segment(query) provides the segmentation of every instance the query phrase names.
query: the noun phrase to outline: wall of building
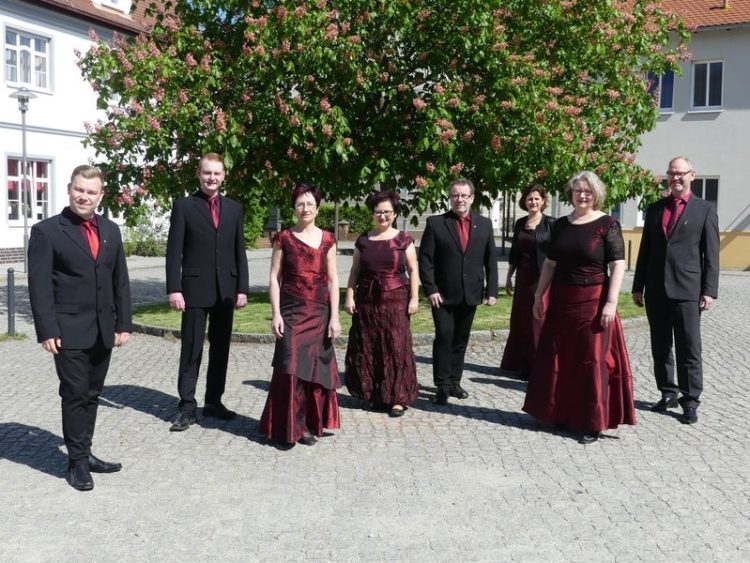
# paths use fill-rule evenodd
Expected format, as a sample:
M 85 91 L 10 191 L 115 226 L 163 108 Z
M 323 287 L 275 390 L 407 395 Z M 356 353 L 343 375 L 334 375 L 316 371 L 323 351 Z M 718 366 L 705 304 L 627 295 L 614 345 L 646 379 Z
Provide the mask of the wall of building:
M 93 122 L 104 115 L 97 110 L 95 93 L 83 79 L 76 63 L 75 50 L 85 52 L 92 44 L 89 35 L 91 24 L 23 2 L 0 0 L 0 30 L 3 38 L 8 28 L 49 39 L 49 71 L 47 89 L 30 88 L 37 97 L 30 101 L 26 114 L 27 134 L 27 159 L 32 160 L 47 160 L 51 162 L 49 176 L 48 215 L 57 214 L 67 203 L 67 187 L 70 173 L 75 166 L 88 162 L 94 155 L 92 150 L 83 147 L 82 142 L 85 136 L 84 122 Z M 4 69 L 0 86 L 0 112 L 0 178 L 2 182 L 0 192 L 0 262 L 12 262 L 23 245 L 23 221 L 10 221 L 8 217 L 7 158 L 22 158 L 21 113 L 15 100 L 8 97 L 16 90 L 16 86 L 7 82 Z M 101 37 L 111 37 L 111 33 L 103 29 L 96 29 Z M 28 222 L 29 227 L 37 221 L 32 217 Z
M 750 231 L 750 189 L 747 170 L 750 154 L 750 66 L 750 28 L 737 29 L 696 32 L 690 45 L 693 61 L 723 61 L 723 108 L 716 111 L 691 111 L 692 63 L 682 63 L 683 76 L 675 76 L 674 95 L 674 112 L 663 113 L 655 130 L 645 135 L 637 161 L 657 173 L 665 173 L 670 158 L 683 154 L 691 159 L 699 177 L 719 178 L 718 213 L 720 231 Z M 627 208 L 629 217 L 634 217 L 638 206 L 632 201 Z M 628 226 L 637 226 L 633 220 L 627 222 Z

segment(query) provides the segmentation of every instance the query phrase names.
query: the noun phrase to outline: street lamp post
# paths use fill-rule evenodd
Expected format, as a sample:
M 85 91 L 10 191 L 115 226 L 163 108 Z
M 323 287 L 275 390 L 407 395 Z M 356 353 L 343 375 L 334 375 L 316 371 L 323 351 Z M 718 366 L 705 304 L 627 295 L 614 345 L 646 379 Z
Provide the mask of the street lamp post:
M 28 272 L 28 243 L 29 239 L 28 228 L 28 215 L 30 207 L 30 194 L 27 188 L 27 161 L 26 138 L 26 113 L 28 109 L 29 100 L 36 98 L 35 94 L 26 88 L 22 87 L 13 92 L 10 97 L 17 100 L 22 119 L 21 127 L 22 131 L 22 174 L 21 197 L 21 209 L 23 218 L 24 258 L 24 272 Z

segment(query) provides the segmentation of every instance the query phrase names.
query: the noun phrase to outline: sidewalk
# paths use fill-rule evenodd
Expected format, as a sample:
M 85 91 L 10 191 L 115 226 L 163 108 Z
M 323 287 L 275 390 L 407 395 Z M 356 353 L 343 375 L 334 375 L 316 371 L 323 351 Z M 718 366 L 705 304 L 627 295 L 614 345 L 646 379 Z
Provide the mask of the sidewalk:
M 25 291 L 25 274 L 17 274 L 19 316 L 16 330 L 29 334 L 27 339 L 0 343 L 0 562 L 201 561 L 708 561 L 737 562 L 750 560 L 750 379 L 748 375 L 750 340 L 746 317 L 750 306 L 750 273 L 722 272 L 717 307 L 703 318 L 705 387 L 698 425 L 685 427 L 673 416 L 651 413 L 647 406 L 659 398 L 652 381 L 647 328 L 638 322 L 625 328 L 634 374 L 639 424 L 606 433 L 610 437 L 590 446 L 580 446 L 572 435 L 542 429 L 521 410 L 525 384 L 496 376 L 504 342 L 475 342 L 469 349 L 464 380 L 471 397 L 440 409 L 431 404 L 431 347 L 416 347 L 421 394 L 415 405 L 399 420 L 365 410 L 340 389 L 342 428 L 312 447 L 282 452 L 267 446 L 255 435 L 269 385 L 272 344 L 233 344 L 224 402 L 241 415 L 231 423 L 204 422 L 183 433 L 168 433 L 175 412 L 178 340 L 135 334 L 126 347 L 115 351 L 100 410 L 94 444 L 98 456 L 123 462 L 122 473 L 95 476 L 96 488 L 90 493 L 77 493 L 63 481 L 65 461 L 56 378 L 52 361 L 35 342 Z M 129 259 L 134 301 L 164 300 L 163 259 Z M 266 288 L 270 250 L 248 252 L 252 288 Z M 0 331 L 6 332 L 6 266 L 0 274 Z M 348 275 L 348 256 L 339 256 L 340 277 Z M 340 367 L 346 350 L 337 349 Z

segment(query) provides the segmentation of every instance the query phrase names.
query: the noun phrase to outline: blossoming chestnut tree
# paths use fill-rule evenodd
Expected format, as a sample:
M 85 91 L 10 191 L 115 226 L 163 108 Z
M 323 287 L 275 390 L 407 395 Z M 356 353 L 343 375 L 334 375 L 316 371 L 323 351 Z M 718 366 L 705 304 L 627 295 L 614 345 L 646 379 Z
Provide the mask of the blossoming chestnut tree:
M 645 74 L 679 70 L 679 62 L 687 57 L 688 32 L 673 14 L 664 13 L 657 2 L 605 0 L 316 0 L 174 0 L 166 13 L 157 4 L 149 7 L 156 22 L 150 33 L 128 40 L 118 36 L 111 44 L 99 41 L 78 61 L 83 75 L 96 91 L 107 118 L 91 126 L 88 140 L 109 174 L 109 183 L 133 194 L 132 186 L 142 186 L 131 200 L 136 206 L 143 197 L 152 197 L 164 203 L 194 187 L 196 156 L 209 150 L 223 154 L 228 166 L 226 190 L 257 211 L 286 201 L 295 181 L 318 183 L 328 200 L 358 199 L 378 187 L 401 190 L 408 212 L 421 213 L 445 204 L 446 185 L 459 174 L 475 180 L 479 204 L 538 180 L 558 192 L 569 175 L 583 168 L 596 170 L 608 184 L 610 203 L 656 193 L 655 179 L 633 161 L 643 133 L 654 127 L 658 114 Z

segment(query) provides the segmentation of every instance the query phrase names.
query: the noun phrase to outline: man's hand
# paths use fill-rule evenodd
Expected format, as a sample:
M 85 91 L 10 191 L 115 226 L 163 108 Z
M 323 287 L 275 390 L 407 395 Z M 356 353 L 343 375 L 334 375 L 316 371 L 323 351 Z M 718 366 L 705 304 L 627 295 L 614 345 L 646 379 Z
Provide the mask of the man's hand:
M 713 297 L 705 295 L 701 295 L 699 302 L 699 308 L 701 312 L 708 311 L 712 308 L 714 301 Z
M 494 306 L 496 303 L 496 298 L 492 296 L 488 296 L 490 297 L 486 297 L 483 301 L 483 304 L 489 306 Z
M 644 306 L 643 305 L 643 293 L 641 292 L 632 292 L 632 297 L 634 304 L 640 307 Z
M 61 338 L 49 338 L 51 339 L 44 340 L 41 344 L 44 350 L 51 353 L 55 355 L 57 354 L 61 346 Z
M 238 293 L 236 296 L 235 305 L 235 309 L 240 309 L 244 308 L 247 304 L 248 302 L 248 298 L 246 294 L 242 293 Z
M 115 346 L 120 347 L 126 344 L 130 338 L 130 333 L 126 332 L 115 332 Z
M 185 311 L 186 306 L 184 298 L 182 292 L 176 292 L 168 294 L 169 306 L 174 309 L 180 311 Z
M 432 308 L 440 308 L 441 304 L 443 303 L 443 299 L 440 293 L 438 292 L 432 294 L 428 296 L 428 300 Z

